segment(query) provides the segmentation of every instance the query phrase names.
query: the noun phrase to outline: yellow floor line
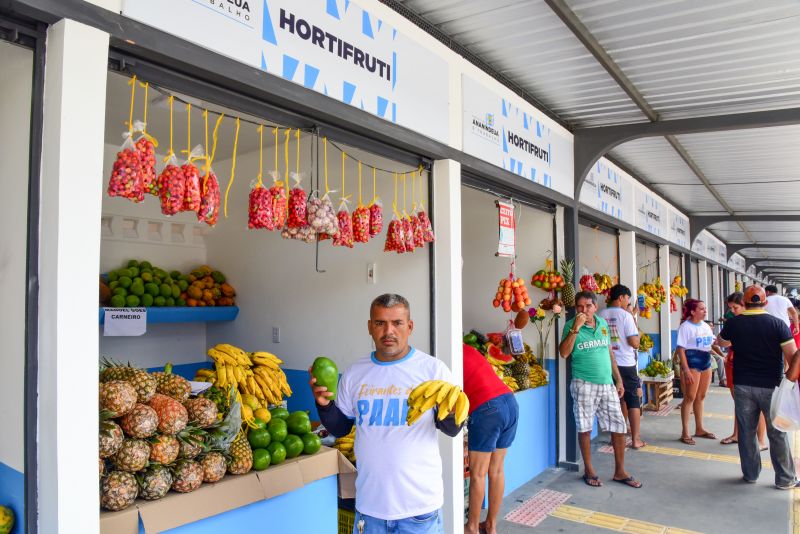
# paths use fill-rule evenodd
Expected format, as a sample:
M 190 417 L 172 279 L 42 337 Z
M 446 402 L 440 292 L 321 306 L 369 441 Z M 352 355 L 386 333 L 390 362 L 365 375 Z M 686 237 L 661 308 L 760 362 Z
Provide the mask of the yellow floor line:
M 700 534 L 696 532 L 628 518 L 567 505 L 559 505 L 548 515 L 561 519 L 599 527 L 615 531 L 636 534 Z
M 732 414 L 725 414 L 709 412 L 704 412 L 704 417 L 719 419 L 732 420 L 736 417 Z M 676 409 L 671 412 L 670 415 L 675 416 L 680 416 L 680 410 Z M 693 414 L 691 414 L 691 415 L 693 419 Z
M 705 460 L 710 460 L 736 464 L 740 463 L 739 455 L 728 455 L 707 453 L 701 451 L 664 447 L 651 445 L 647 445 L 636 452 L 640 452 L 684 457 Z M 762 467 L 767 468 L 772 468 L 770 460 L 762 460 Z

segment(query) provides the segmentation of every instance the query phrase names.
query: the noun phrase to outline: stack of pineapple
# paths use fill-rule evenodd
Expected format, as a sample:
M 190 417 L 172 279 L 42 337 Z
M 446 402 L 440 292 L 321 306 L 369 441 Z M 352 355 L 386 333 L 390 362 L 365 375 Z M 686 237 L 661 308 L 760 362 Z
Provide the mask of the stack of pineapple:
M 185 378 L 172 373 L 169 363 L 163 372 L 149 373 L 143 369 L 104 360 L 100 376 L 99 404 L 100 408 L 99 459 L 101 507 L 111 511 L 121 510 L 131 506 L 137 497 L 149 500 L 161 499 L 170 490 L 183 493 L 194 491 L 204 482 L 217 482 L 227 472 L 247 472 L 252 464 L 252 454 L 248 465 L 246 451 L 238 449 L 233 438 L 240 432 L 241 420 L 238 404 L 230 407 L 236 411 L 232 422 L 230 414 L 221 414 L 216 399 L 203 397 L 190 398 L 191 386 Z
M 502 367 L 503 380 L 514 392 L 539 387 L 548 384 L 548 380 L 547 375 L 528 344 L 524 344 L 525 352 L 515 356 L 513 362 Z

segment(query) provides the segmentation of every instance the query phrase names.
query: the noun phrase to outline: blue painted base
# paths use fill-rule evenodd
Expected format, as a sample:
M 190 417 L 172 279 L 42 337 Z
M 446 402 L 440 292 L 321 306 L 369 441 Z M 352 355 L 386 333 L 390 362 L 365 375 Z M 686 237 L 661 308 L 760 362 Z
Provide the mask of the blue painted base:
M 24 474 L 0 462 L 0 504 L 8 507 L 12 509 L 16 517 L 15 526 L 11 534 L 22 534 L 25 530 L 24 499 Z
M 202 520 L 166 531 L 171 534 L 218 534 L 222 532 L 271 532 L 287 534 L 305 534 L 311 532 L 322 534 L 338 534 L 337 476 L 333 475 L 314 482 L 294 491 Z M 139 533 L 144 534 L 144 529 L 140 520 Z

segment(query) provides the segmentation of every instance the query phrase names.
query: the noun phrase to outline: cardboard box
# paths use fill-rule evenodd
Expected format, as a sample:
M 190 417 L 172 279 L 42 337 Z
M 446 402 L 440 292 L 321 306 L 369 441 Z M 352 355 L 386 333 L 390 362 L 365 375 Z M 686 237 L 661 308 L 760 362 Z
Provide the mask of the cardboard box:
M 304 455 L 271 467 L 264 471 L 237 476 L 228 475 L 216 484 L 204 484 L 197 491 L 187 494 L 170 493 L 158 501 L 137 500 L 133 506 L 121 512 L 100 512 L 100 534 L 138 534 L 138 525 L 140 516 L 146 533 L 153 534 L 194 522 L 263 500 L 293 491 L 320 479 L 340 473 L 353 476 L 352 493 L 355 494 L 354 479 L 355 468 L 337 450 L 324 447 L 317 453 L 310 456 Z M 339 480 L 340 492 L 343 483 Z
M 337 451 L 338 455 L 338 470 L 339 474 L 338 479 L 338 483 L 339 497 L 343 499 L 354 499 L 356 494 L 355 485 L 357 471 L 356 467 L 343 455 Z

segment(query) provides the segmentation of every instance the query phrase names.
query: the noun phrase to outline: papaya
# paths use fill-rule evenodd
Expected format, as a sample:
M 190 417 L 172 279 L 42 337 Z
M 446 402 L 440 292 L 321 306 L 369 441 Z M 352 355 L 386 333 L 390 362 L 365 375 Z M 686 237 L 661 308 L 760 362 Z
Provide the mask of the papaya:
M 230 284 L 226 283 L 222 283 L 220 287 L 221 293 L 227 297 L 232 297 L 236 294 L 235 290 Z
M 312 367 L 312 373 L 318 385 L 326 387 L 333 394 L 329 400 L 335 400 L 336 396 L 339 377 L 338 369 L 334 361 L 328 358 L 321 356 L 314 360 Z

